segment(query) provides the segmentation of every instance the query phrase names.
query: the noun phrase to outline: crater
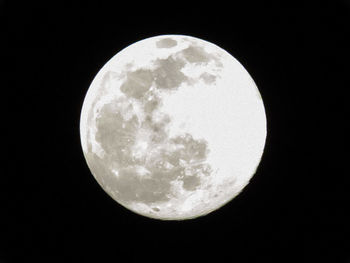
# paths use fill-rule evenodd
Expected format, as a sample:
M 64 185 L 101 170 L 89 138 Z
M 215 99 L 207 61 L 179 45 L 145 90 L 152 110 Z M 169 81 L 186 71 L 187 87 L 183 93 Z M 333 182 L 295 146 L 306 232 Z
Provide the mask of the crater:
M 158 66 L 154 73 L 155 82 L 158 88 L 163 89 L 174 89 L 178 87 L 184 82 L 188 79 L 181 71 L 185 64 L 183 60 L 171 57 L 170 55 L 168 58 L 164 59 L 157 59 L 154 63 Z
M 128 96 L 137 99 L 139 99 L 144 96 L 144 95 L 150 88 L 152 84 L 153 80 L 153 75 L 151 70 L 143 69 L 139 69 L 137 70 L 132 72 L 128 72 L 126 76 L 126 79 L 120 88 L 121 91 Z
M 184 177 L 183 182 L 183 187 L 185 190 L 192 191 L 196 189 L 200 184 L 200 178 L 196 176 L 186 176 L 188 177 Z
M 166 38 L 162 39 L 156 42 L 157 49 L 158 48 L 171 48 L 177 45 L 177 41 L 173 39 L 169 38 Z
M 202 47 L 194 46 L 193 45 L 181 51 L 185 59 L 191 63 L 206 63 L 210 61 L 212 59 L 210 55 Z
M 207 84 L 211 84 L 215 82 L 216 78 L 217 77 L 213 75 L 206 72 L 204 74 L 203 72 L 200 76 L 201 79 Z

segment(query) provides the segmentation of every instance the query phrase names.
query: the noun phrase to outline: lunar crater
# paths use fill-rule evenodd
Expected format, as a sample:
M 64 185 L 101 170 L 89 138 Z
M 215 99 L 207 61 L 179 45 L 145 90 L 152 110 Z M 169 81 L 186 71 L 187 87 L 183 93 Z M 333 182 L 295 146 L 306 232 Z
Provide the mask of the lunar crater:
M 177 45 L 177 41 L 171 38 L 165 38 L 160 40 L 159 39 L 156 43 L 156 46 L 159 48 L 171 48 Z

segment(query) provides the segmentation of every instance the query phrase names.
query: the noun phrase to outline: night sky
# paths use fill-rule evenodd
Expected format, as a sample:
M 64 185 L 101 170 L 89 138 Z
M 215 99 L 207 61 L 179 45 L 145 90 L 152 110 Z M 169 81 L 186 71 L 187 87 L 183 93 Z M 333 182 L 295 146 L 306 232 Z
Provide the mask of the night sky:
M 3 151 L 0 185 L 0 262 L 213 262 L 350 262 L 350 217 L 346 215 L 350 207 L 349 180 L 345 169 L 349 153 L 345 150 L 345 124 L 349 121 L 345 114 L 345 92 L 349 89 L 350 1 L 331 1 L 315 4 L 291 1 L 269 2 L 264 1 L 227 4 L 217 2 L 165 2 L 158 4 L 146 0 L 142 5 L 132 2 L 122 5 L 116 1 L 114 5 L 100 1 L 94 3 L 54 1 L 39 3 L 0 0 L 0 60 L 4 65 L 1 76 Z M 206 216 L 186 221 L 159 221 L 134 214 L 111 199 L 98 184 L 89 171 L 81 149 L 79 130 L 80 113 L 84 98 L 91 82 L 98 71 L 109 59 L 122 49 L 139 40 L 161 34 L 184 34 L 207 40 L 221 47 L 238 59 L 254 79 L 262 96 L 266 110 L 268 131 L 264 155 L 257 171 L 250 183 L 238 197 L 220 209 Z

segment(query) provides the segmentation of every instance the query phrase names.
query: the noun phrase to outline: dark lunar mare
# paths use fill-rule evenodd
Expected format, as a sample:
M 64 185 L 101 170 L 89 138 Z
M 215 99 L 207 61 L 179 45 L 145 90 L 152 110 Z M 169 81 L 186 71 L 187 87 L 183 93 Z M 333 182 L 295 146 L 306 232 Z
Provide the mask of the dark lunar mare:
M 171 121 L 170 116 L 165 115 L 159 120 L 154 119 L 153 114 L 160 106 L 162 102 L 155 92 L 150 89 L 153 84 L 159 89 L 172 91 L 177 88 L 184 82 L 189 82 L 188 78 L 180 70 L 188 63 L 207 63 L 214 58 L 198 46 L 191 46 L 182 51 L 181 56 L 172 55 L 165 59 L 154 60 L 155 70 L 141 68 L 127 73 L 124 81 L 120 88 L 126 97 L 117 99 L 103 106 L 100 110 L 96 122 L 97 131 L 95 138 L 105 152 L 104 157 L 100 157 L 91 151 L 91 144 L 86 155 L 90 169 L 104 188 L 108 187 L 115 192 L 118 201 L 124 204 L 134 201 L 149 204 L 164 201 L 171 199 L 171 181 L 176 180 L 183 181 L 183 188 L 189 191 L 194 191 L 201 185 L 201 176 L 209 176 L 212 170 L 206 160 L 209 149 L 206 141 L 194 139 L 190 134 L 183 134 L 170 139 L 166 127 Z M 141 129 L 151 136 L 151 141 L 148 149 L 156 154 L 147 154 L 141 158 L 134 158 L 132 149 L 137 139 L 137 133 Z M 146 116 L 145 120 L 140 120 L 135 113 L 130 98 L 135 99 L 141 102 Z M 127 112 L 132 115 L 131 119 L 126 119 L 117 103 L 128 103 Z M 138 167 L 144 167 L 150 172 L 149 176 L 139 176 Z M 207 73 L 201 76 L 207 82 L 215 82 L 215 77 Z M 173 45 L 172 41 L 166 41 L 159 45 Z M 87 119 L 91 121 L 91 110 Z M 114 175 L 113 170 L 118 171 L 118 176 Z M 107 81 L 101 85 L 109 85 Z M 109 72 L 105 74 L 113 74 Z

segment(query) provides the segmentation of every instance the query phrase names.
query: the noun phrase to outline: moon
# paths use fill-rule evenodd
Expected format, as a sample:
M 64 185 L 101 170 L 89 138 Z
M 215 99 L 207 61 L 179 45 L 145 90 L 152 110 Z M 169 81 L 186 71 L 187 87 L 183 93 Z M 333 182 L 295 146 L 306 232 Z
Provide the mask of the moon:
M 80 121 L 80 135 L 83 152 L 89 168 L 100 186 L 118 203 L 137 214 L 152 218 L 164 220 L 183 220 L 205 215 L 221 207 L 239 194 L 255 173 L 263 153 L 266 136 L 266 119 L 263 101 L 256 84 L 245 69 L 236 59 L 223 49 L 212 43 L 195 37 L 180 35 L 161 35 L 139 41 L 123 49 L 108 61 L 97 74 L 91 84 L 84 99 Z

